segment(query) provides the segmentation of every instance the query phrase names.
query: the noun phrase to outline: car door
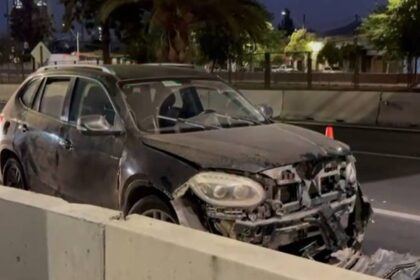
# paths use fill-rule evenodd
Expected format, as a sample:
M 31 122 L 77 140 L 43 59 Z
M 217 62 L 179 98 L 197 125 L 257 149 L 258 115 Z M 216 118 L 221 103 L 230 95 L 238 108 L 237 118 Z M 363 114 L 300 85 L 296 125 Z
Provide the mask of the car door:
M 81 117 L 85 118 L 101 116 L 110 128 L 115 127 L 121 128 L 121 120 L 103 85 L 97 81 L 85 78 L 78 78 L 75 84 L 69 110 L 68 122 L 63 131 L 61 137 L 67 144 L 59 149 L 58 175 L 60 179 L 60 187 L 62 196 L 66 199 L 77 202 L 86 203 L 112 208 L 118 208 L 118 197 L 117 188 L 119 164 L 123 148 L 124 136 L 111 133 L 107 133 L 106 128 L 102 131 L 94 131 L 97 133 L 90 133 L 82 129 L 78 128 L 77 122 Z
M 59 136 L 63 125 L 62 117 L 66 97 L 71 87 L 72 79 L 67 77 L 47 77 L 37 94 L 35 99 L 30 105 L 28 104 L 21 122 L 18 126 L 18 130 L 15 136 L 14 145 L 22 164 L 27 180 L 28 187 L 32 190 L 52 195 L 58 195 L 57 165 L 58 157 L 57 151 L 60 144 L 60 140 Z M 30 101 L 22 99 L 24 103 Z

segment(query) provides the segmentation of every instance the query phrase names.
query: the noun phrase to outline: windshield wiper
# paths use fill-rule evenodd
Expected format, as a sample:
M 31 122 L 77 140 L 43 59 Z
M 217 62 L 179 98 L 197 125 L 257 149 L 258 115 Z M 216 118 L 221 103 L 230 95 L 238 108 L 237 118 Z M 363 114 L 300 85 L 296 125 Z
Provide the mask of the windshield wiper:
M 173 118 L 160 115 L 157 115 L 157 119 L 161 119 L 174 122 L 175 123 L 180 123 L 203 129 L 219 129 L 221 128 L 216 126 L 204 125 L 196 122 L 188 121 L 187 119 L 179 118 Z

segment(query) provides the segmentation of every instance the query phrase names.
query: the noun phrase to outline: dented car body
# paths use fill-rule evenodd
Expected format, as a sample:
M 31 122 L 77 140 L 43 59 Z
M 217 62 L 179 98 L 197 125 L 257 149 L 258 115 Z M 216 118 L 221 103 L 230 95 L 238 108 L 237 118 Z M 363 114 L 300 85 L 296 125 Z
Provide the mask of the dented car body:
M 356 174 L 355 159 L 346 145 L 309 130 L 271 121 L 264 110 L 254 107 L 239 93 L 214 76 L 191 69 L 167 66 L 128 66 L 118 65 L 99 67 L 86 66 L 53 67 L 40 70 L 27 80 L 6 105 L 1 120 L 0 150 L 3 180 L 8 185 L 59 196 L 73 202 L 88 203 L 121 210 L 126 215 L 136 213 L 206 231 L 246 242 L 345 267 L 351 266 L 358 258 L 365 229 L 371 214 L 371 208 L 362 195 Z

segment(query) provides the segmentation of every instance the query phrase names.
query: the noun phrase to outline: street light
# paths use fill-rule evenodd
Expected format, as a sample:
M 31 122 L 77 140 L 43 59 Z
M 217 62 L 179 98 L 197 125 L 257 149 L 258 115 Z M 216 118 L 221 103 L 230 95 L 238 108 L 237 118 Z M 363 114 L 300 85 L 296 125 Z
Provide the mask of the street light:
M 77 32 L 75 33 L 71 28 L 69 29 L 71 33 L 75 38 L 76 40 L 76 51 L 78 59 L 79 59 L 80 53 L 80 49 L 79 36 L 79 32 Z M 65 23 L 64 24 L 63 22 L 62 27 L 65 28 Z

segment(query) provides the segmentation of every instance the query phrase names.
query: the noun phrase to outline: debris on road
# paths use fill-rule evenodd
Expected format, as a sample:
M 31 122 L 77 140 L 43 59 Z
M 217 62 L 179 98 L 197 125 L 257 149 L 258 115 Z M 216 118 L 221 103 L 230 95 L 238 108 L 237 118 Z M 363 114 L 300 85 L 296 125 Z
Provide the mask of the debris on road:
M 352 270 L 358 272 L 386 279 L 395 280 L 415 280 L 420 279 L 420 257 L 416 257 L 409 254 L 401 254 L 383 249 L 379 249 L 376 253 L 371 256 L 362 256 L 353 268 Z

